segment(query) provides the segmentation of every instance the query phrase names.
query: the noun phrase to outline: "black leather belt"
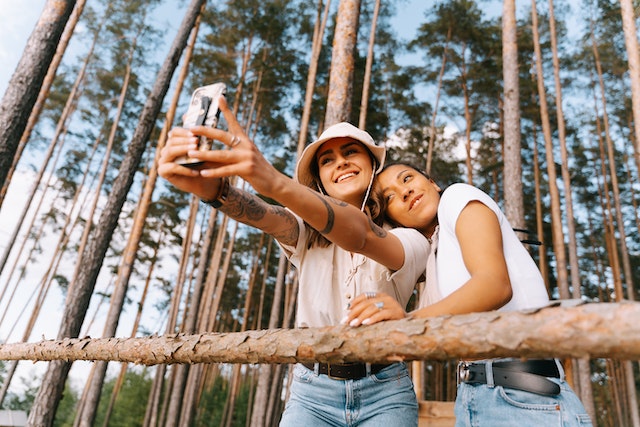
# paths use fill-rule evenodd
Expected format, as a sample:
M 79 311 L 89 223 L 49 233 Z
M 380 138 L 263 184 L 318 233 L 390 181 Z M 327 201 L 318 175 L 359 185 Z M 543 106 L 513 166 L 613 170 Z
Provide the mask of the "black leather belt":
M 560 373 L 555 360 L 551 359 L 542 359 L 544 360 L 512 361 L 497 361 L 492 363 L 493 381 L 494 385 L 545 395 L 554 396 L 560 394 L 560 386 L 547 378 L 560 378 Z M 487 362 L 461 362 L 458 367 L 458 377 L 461 382 L 487 384 Z
M 375 374 L 377 373 L 389 365 L 390 364 L 371 364 L 369 373 L 367 373 L 367 368 L 365 363 L 330 364 L 324 363 L 318 363 L 318 374 L 324 374 L 333 379 L 347 380 L 349 379 L 353 380 L 362 378 L 368 375 Z M 306 368 L 315 371 L 315 363 L 302 363 Z

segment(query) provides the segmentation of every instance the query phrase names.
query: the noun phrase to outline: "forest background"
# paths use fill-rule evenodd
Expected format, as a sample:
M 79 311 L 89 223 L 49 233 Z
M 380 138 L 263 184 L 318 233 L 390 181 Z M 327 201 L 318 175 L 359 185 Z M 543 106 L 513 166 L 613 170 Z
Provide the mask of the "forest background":
M 412 156 L 416 163 L 424 164 L 434 110 L 438 128 L 432 173 L 440 183 L 470 180 L 503 203 L 500 96 L 502 71 L 500 65 L 500 3 L 450 2 L 461 7 L 456 14 L 438 14 L 449 3 L 397 2 L 383 6 L 376 41 L 376 59 L 366 129 L 390 147 L 392 157 Z M 126 11 L 124 5 L 112 1 L 115 12 L 99 27 L 107 2 L 89 2 L 63 62 L 41 121 L 16 170 L 0 213 L 0 250 L 6 250 L 5 239 L 14 231 L 16 216 L 24 204 L 41 197 L 44 187 L 39 188 L 35 198 L 29 198 L 29 188 L 38 171 L 71 86 L 95 34 L 100 35 L 77 110 L 66 127 L 70 131 L 51 174 L 50 189 L 40 209 L 28 212 L 40 227 L 22 230 L 0 279 L 7 292 L 0 301 L 0 340 L 22 340 L 33 296 L 48 260 L 55 255 L 65 218 L 78 215 L 75 240 L 85 219 L 78 213 L 66 214 L 76 190 L 92 186 L 81 182 L 81 169 L 88 166 L 95 181 L 103 146 L 91 161 L 88 149 L 108 125 L 103 117 L 112 118 L 130 43 L 138 38 L 132 65 L 134 79 L 99 201 L 106 198 L 145 97 L 180 18 L 185 2 L 129 2 L 134 6 Z M 598 22 L 593 32 L 602 50 L 612 140 L 622 231 L 614 233 L 626 243 L 631 275 L 623 275 L 626 293 L 638 279 L 638 166 L 634 163 L 628 87 L 619 11 L 615 2 L 556 4 L 567 130 L 580 270 L 579 297 L 599 301 L 615 300 L 617 274 L 611 266 L 604 220 L 614 209 L 604 206 L 603 178 L 596 120 L 593 113 L 603 109 L 597 93 L 590 22 Z M 293 169 L 309 42 L 281 31 L 278 42 L 269 39 L 267 28 L 256 26 L 276 63 L 258 55 L 252 59 L 254 85 L 261 66 L 269 69 L 257 102 L 262 110 L 256 111 L 246 99 L 240 112 L 252 126 L 259 146 L 289 175 Z M 188 211 L 188 199 L 160 182 L 148 228 L 116 335 L 129 336 L 147 280 L 150 290 L 136 334 L 164 333 L 168 307 L 174 289 Z M 519 5 L 523 126 L 523 177 L 527 226 L 545 245 L 530 250 L 544 268 L 552 297 L 559 298 L 551 239 L 550 214 L 542 139 L 532 73 L 532 49 L 530 35 L 530 5 Z M 241 60 L 230 34 L 248 41 L 251 20 L 231 14 L 223 16 L 230 21 L 216 27 L 215 14 L 209 14 L 179 108 L 183 110 L 192 89 L 212 76 L 224 76 L 232 89 L 238 81 Z M 252 231 L 239 227 L 228 285 L 219 308 L 223 327 L 232 330 L 247 320 L 252 327 L 264 321 L 242 309 L 250 276 L 254 248 L 260 247 L 260 257 L 275 256 L 277 249 Z M 124 209 L 89 308 L 84 335 L 101 336 L 110 292 L 152 152 L 147 153 Z M 75 266 L 74 244 L 70 246 L 51 278 L 53 285 L 28 340 L 55 337 L 64 294 Z M 330 42 L 324 42 L 309 140 L 322 127 L 322 89 L 326 84 Z M 359 38 L 359 61 L 354 93 L 358 103 L 372 8 L 371 3 L 363 3 Z M 307 32 L 316 8 L 308 2 L 299 17 L 286 7 L 278 11 L 286 25 L 272 17 L 272 22 Z M 550 99 L 553 95 L 548 25 L 543 17 L 541 28 Z M 467 27 L 455 42 L 447 45 L 445 28 L 454 21 Z M 263 262 L 266 291 L 274 284 L 277 261 Z M 443 81 L 442 99 L 436 98 L 442 52 L 450 48 Z M 14 31 L 1 42 L 20 50 L 31 27 L 24 23 L 25 38 L 16 42 Z M 88 362 L 75 362 L 72 375 L 82 387 Z M 208 210 L 199 211 L 194 241 L 202 237 Z M 38 387 L 31 365 L 23 387 L 20 392 Z M 22 242 L 33 247 L 31 254 L 18 258 L 16 252 Z M 10 2 L 0 16 L 15 25 L 18 21 L 4 14 L 19 2 Z M 593 376 L 595 383 L 602 382 L 604 367 Z M 544 218 L 542 228 L 538 228 L 536 211 Z M 3 63 L 2 76 L 14 70 Z M 541 4 L 539 14 L 546 16 L 547 4 Z M 543 190 L 536 208 L 536 189 Z M 604 409 L 603 422 L 612 415 Z M 358 122 L 356 107 L 352 122 Z M 216 35 L 217 28 L 228 32 Z

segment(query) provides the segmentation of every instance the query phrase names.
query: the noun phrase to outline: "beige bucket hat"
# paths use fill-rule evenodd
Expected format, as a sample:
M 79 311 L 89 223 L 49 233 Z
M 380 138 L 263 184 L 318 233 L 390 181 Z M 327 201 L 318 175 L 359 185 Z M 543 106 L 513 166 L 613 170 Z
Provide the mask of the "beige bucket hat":
M 365 145 L 370 151 L 377 162 L 377 168 L 374 173 L 378 173 L 381 170 L 384 164 L 386 153 L 385 148 L 377 145 L 371 136 L 366 131 L 362 130 L 347 122 L 340 122 L 329 127 L 322 133 L 318 139 L 307 146 L 303 151 L 297 164 L 295 172 L 295 179 L 300 183 L 311 188 L 316 189 L 314 185 L 315 178 L 311 168 L 317 151 L 323 143 L 335 138 L 344 137 L 351 138 Z

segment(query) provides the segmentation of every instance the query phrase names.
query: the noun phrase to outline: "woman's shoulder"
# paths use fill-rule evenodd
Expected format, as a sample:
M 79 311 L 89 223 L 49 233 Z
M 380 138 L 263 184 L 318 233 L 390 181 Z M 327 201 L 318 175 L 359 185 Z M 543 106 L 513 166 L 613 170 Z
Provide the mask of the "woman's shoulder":
M 448 206 L 457 206 L 461 204 L 464 206 L 471 200 L 479 200 L 486 204 L 487 199 L 491 199 L 485 192 L 474 186 L 464 183 L 455 183 L 450 185 L 442 192 L 440 204 L 440 208 L 445 208 Z
M 487 206 L 497 214 L 500 209 L 495 200 L 482 190 L 474 186 L 464 183 L 456 183 L 447 187 L 442 194 L 440 204 L 438 210 L 439 219 L 448 218 L 454 220 L 469 202 L 474 201 L 479 201 Z
M 453 183 L 445 188 L 442 194 L 443 198 L 461 197 L 470 196 L 487 195 L 486 193 L 477 187 L 464 183 Z

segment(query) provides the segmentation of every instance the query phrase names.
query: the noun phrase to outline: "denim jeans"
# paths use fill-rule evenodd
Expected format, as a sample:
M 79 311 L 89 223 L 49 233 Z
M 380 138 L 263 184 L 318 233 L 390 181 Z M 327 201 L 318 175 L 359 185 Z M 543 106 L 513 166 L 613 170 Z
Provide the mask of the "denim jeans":
M 418 427 L 418 405 L 411 378 L 404 363 L 394 363 L 375 374 L 356 380 L 346 380 L 332 379 L 325 375 L 319 375 L 299 364 L 295 365 L 292 383 L 290 389 L 290 396 L 280 423 L 280 427 L 344 426 L 349 427 Z
M 485 384 L 462 383 L 458 384 L 457 397 L 455 405 L 456 427 L 511 427 L 515 426 L 522 427 L 568 427 L 593 426 L 583 405 L 577 396 L 563 379 L 548 378 L 561 386 L 561 393 L 556 396 L 548 396 L 497 386 L 491 387 Z

